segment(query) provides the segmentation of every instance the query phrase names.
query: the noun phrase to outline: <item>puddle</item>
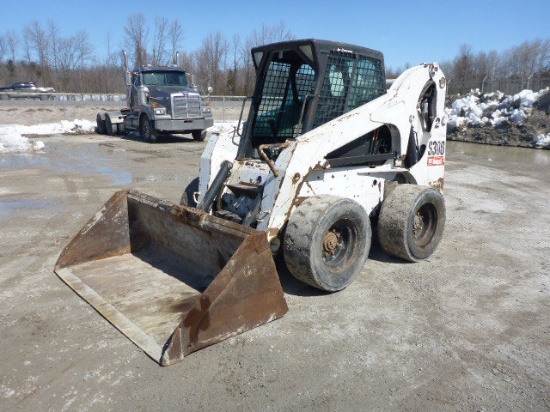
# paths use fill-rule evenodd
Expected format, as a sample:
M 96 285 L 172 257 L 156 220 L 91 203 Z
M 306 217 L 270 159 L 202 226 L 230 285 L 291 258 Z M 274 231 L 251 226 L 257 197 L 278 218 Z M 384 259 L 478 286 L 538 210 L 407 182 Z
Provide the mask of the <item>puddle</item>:
M 106 159 L 102 158 L 98 148 L 99 144 L 86 145 L 84 149 L 78 147 L 63 145 L 57 145 L 49 144 L 40 153 L 21 153 L 5 154 L 0 157 L 0 171 L 14 171 L 34 168 L 45 169 L 54 173 L 78 173 L 84 175 L 91 175 L 96 176 L 99 174 L 107 177 L 111 179 L 110 186 L 117 186 L 130 185 L 134 180 L 131 172 L 114 167 Z
M 30 211 L 44 209 L 48 208 L 60 211 L 62 209 L 61 205 L 54 201 L 50 199 L 46 200 L 22 200 L 15 198 L 9 198 L 5 199 L 0 199 L 0 218 L 4 218 L 9 217 L 21 211 L 27 213 Z
M 126 171 L 121 171 L 106 167 L 98 167 L 98 171 L 103 175 L 108 176 L 114 181 L 110 184 L 113 186 L 130 185 L 133 181 L 133 176 L 130 172 Z

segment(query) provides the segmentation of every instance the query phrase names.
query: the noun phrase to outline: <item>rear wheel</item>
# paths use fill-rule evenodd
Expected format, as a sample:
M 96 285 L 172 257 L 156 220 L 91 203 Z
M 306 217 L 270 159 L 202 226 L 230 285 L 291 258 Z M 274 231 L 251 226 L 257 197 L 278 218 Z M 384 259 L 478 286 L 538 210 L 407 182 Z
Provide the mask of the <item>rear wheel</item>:
M 115 135 L 118 130 L 117 125 L 113 125 L 111 121 L 110 116 L 106 115 L 105 118 L 105 131 L 107 135 L 111 136 Z
M 199 179 L 198 177 L 194 179 L 188 184 L 181 197 L 180 204 L 180 205 L 194 207 L 197 205 L 194 198 L 194 193 L 199 191 Z
M 206 130 L 196 130 L 192 131 L 192 136 L 194 140 L 199 141 L 204 141 L 206 137 Z
M 101 115 L 98 113 L 96 117 L 96 132 L 99 134 L 105 134 L 106 132 L 105 124 L 105 120 L 103 120 Z
M 446 217 L 444 198 L 437 190 L 423 186 L 404 184 L 397 186 L 387 195 L 382 204 L 379 216 L 378 227 L 378 235 L 381 246 L 388 254 L 407 260 L 415 262 L 428 258 L 435 250 L 441 241 Z
M 284 237 L 284 259 L 291 273 L 298 279 L 312 286 L 327 291 L 337 291 L 343 289 L 353 282 L 360 274 L 369 253 L 371 241 L 371 229 L 369 219 L 364 209 L 356 202 L 349 199 L 326 195 L 312 197 L 304 201 L 296 210 L 289 220 Z
M 153 143 L 157 142 L 158 137 L 157 132 L 154 127 L 151 121 L 146 114 L 140 118 L 140 133 L 146 142 Z

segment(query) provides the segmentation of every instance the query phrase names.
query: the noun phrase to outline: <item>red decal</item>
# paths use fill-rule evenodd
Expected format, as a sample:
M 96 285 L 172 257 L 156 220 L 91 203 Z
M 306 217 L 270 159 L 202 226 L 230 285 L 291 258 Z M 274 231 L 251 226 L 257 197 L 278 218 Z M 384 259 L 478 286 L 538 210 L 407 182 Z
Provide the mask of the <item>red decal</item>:
M 441 166 L 445 164 L 444 160 L 444 156 L 431 156 L 429 157 L 428 158 L 428 166 Z

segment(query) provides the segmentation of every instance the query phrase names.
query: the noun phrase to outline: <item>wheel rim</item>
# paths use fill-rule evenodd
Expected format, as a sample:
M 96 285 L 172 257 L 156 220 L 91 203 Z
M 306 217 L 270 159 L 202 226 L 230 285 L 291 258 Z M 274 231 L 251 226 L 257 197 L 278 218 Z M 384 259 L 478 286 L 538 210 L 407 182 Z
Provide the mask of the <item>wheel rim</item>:
M 414 241 L 417 246 L 423 247 L 429 244 L 434 236 L 437 225 L 437 214 L 435 206 L 432 204 L 424 204 L 419 208 L 414 217 L 412 231 Z
M 333 224 L 323 238 L 322 253 L 323 260 L 327 268 L 332 272 L 343 272 L 352 264 L 358 252 L 358 230 L 354 222 L 345 218 Z

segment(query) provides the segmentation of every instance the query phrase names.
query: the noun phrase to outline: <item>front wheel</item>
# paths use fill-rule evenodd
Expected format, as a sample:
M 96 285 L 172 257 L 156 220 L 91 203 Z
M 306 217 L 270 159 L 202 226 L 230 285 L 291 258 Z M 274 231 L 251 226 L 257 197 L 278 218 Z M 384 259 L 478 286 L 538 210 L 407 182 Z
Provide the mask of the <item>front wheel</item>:
M 180 201 L 180 205 L 192 207 L 196 207 L 197 205 L 195 201 L 195 197 L 194 195 L 199 189 L 199 178 L 197 177 L 190 181 L 190 182 L 185 189 L 181 197 Z
M 146 142 L 153 143 L 157 142 L 158 137 L 157 132 L 153 125 L 151 120 L 149 119 L 147 115 L 143 115 L 140 120 L 140 133 L 143 138 Z
M 204 141 L 206 137 L 206 130 L 195 130 L 193 131 L 192 132 L 192 136 L 195 141 Z
M 446 216 L 444 199 L 440 192 L 429 187 L 407 184 L 403 184 L 395 187 L 385 198 L 381 206 L 378 224 L 378 233 L 381 246 L 389 254 L 409 261 L 416 262 L 427 258 L 432 255 L 442 239 Z
M 352 283 L 360 274 L 370 251 L 371 239 L 371 229 L 369 219 L 364 209 L 356 202 L 352 200 L 329 195 L 312 197 L 304 201 L 296 210 L 289 220 L 284 237 L 284 259 L 290 272 L 298 279 L 316 288 L 327 291 L 337 291 L 343 289 Z

